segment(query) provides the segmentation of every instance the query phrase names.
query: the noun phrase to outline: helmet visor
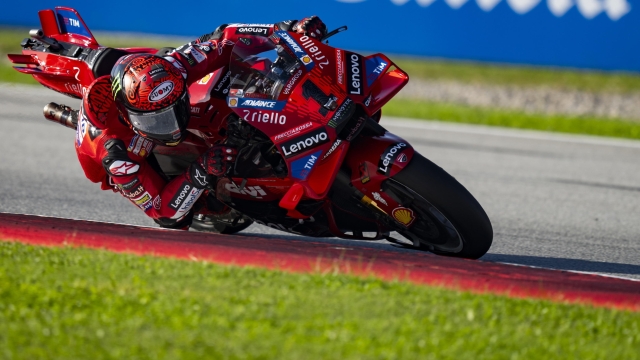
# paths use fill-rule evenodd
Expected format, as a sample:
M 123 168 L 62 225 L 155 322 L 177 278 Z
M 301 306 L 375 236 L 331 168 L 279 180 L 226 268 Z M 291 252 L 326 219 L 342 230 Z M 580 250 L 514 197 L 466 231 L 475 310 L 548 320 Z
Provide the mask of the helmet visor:
M 180 139 L 180 131 L 179 118 L 174 110 L 176 106 L 172 106 L 164 110 L 148 113 L 136 113 L 129 111 L 130 120 L 134 128 L 146 134 L 161 135 L 159 136 L 166 137 L 171 134 L 174 139 Z

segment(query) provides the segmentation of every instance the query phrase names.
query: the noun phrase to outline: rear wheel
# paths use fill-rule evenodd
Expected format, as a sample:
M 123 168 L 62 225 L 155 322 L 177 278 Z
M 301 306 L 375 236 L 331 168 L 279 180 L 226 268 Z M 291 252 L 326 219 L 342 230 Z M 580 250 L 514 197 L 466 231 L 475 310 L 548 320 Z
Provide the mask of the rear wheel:
M 406 207 L 414 211 L 415 219 L 408 228 L 398 228 L 398 232 L 411 241 L 416 246 L 440 255 L 476 259 L 484 255 L 489 249 L 492 243 L 493 233 L 490 221 L 482 207 L 470 193 L 454 178 L 441 168 L 416 152 L 409 165 L 389 181 L 385 182 L 384 190 Z

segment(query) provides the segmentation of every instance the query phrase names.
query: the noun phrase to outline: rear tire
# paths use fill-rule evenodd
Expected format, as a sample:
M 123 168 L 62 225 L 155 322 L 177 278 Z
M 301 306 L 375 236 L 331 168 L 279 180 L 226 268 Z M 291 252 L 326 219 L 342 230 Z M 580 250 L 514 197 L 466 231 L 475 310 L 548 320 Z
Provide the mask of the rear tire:
M 443 251 L 437 248 L 438 241 L 434 242 L 426 241 L 427 236 L 422 236 L 418 233 L 411 233 L 419 239 L 421 248 L 440 255 L 473 259 L 479 258 L 487 252 L 492 244 L 493 232 L 491 222 L 482 207 L 472 195 L 454 178 L 441 168 L 416 152 L 408 166 L 391 179 L 396 182 L 411 190 L 419 196 L 414 201 L 422 202 L 423 206 L 433 205 L 457 231 L 462 241 L 462 249 L 457 252 Z M 415 223 L 407 230 L 399 232 L 409 239 L 411 238 L 403 233 L 409 232 L 416 227 Z M 437 217 L 430 220 L 437 222 Z

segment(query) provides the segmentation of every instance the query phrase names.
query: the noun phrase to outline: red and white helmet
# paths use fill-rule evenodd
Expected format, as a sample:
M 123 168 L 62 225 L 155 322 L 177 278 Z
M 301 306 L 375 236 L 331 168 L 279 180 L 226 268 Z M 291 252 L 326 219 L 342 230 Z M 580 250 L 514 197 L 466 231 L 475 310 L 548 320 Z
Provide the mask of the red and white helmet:
M 133 54 L 122 57 L 118 60 L 111 72 L 112 94 L 125 119 L 136 133 L 159 144 L 169 146 L 175 146 L 184 138 L 190 115 L 190 105 L 186 82 L 180 71 L 167 60 L 159 56 L 148 54 Z

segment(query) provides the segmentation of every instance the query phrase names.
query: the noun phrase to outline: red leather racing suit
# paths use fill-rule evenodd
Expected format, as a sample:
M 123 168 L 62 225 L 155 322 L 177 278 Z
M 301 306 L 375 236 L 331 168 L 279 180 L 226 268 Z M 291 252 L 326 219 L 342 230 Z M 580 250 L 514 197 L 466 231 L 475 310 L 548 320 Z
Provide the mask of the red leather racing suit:
M 110 76 L 102 76 L 94 81 L 88 88 L 84 95 L 79 116 L 76 138 L 76 149 L 79 160 L 87 178 L 96 183 L 100 183 L 103 190 L 111 190 L 119 192 L 161 225 L 169 227 L 185 227 L 191 223 L 193 205 L 205 190 L 188 170 L 184 173 L 170 180 L 163 174 L 153 156 L 149 157 L 155 145 L 152 141 L 137 135 L 120 116 L 112 96 Z M 234 43 L 243 35 L 262 35 L 267 42 L 267 37 L 275 30 L 289 30 L 291 22 L 287 21 L 275 25 L 255 24 L 239 24 L 223 25 L 214 32 L 182 46 L 167 54 L 165 58 L 174 64 L 182 73 L 186 80 L 188 86 L 228 63 Z

